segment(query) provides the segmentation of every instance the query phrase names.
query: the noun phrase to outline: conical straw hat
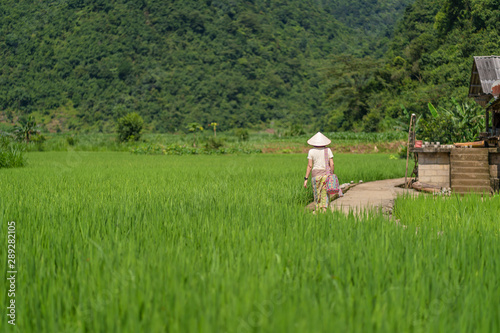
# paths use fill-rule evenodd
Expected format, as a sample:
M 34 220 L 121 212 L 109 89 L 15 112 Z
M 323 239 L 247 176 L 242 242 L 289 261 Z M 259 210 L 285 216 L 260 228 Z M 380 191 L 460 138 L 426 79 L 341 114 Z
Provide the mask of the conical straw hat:
M 331 142 L 331 140 L 327 138 L 327 137 L 320 132 L 317 133 L 306 142 L 310 145 L 319 147 L 329 145 Z

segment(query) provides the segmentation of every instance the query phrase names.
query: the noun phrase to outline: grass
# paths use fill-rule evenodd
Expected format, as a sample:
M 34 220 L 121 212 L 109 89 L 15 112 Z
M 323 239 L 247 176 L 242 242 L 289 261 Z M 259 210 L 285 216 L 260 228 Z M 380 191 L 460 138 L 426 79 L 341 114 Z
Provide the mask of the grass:
M 374 213 L 361 218 L 336 213 L 315 215 L 305 212 L 304 207 L 312 198 L 311 189 L 301 188 L 307 160 L 305 155 L 181 156 L 139 156 L 126 153 L 69 152 L 28 153 L 30 164 L 25 169 L 0 169 L 0 200 L 1 238 L 6 239 L 6 221 L 17 221 L 18 288 L 16 295 L 19 332 L 329 332 L 333 331 L 370 332 L 494 331 L 500 329 L 498 267 L 498 199 L 469 198 L 448 200 L 427 198 L 397 200 L 398 225 Z M 404 161 L 391 159 L 385 154 L 359 155 L 336 154 L 336 170 L 342 182 L 400 177 L 404 174 Z M 0 322 L 0 332 L 9 331 L 5 319 Z M 0 293 L 0 304 L 6 304 L 6 293 Z M 0 259 L 1 267 L 7 267 L 4 254 Z
M 24 154 L 25 150 L 25 144 L 14 142 L 10 137 L 2 135 L 0 131 L 0 168 L 7 168 L 20 167 L 24 166 L 26 162 Z

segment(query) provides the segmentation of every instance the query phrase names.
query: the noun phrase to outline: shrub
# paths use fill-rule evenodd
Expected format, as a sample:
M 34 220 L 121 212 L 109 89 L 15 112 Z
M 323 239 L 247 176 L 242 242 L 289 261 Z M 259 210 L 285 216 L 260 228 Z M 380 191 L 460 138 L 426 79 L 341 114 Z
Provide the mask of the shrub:
M 214 149 L 216 150 L 224 146 L 224 140 L 219 138 L 213 137 L 209 137 L 205 145 L 205 148 L 208 149 Z
M 74 137 L 70 136 L 71 137 L 66 137 L 66 140 L 69 146 L 74 146 L 77 142 L 77 141 Z
M 284 136 L 289 137 L 295 137 L 300 136 L 305 134 L 305 132 L 303 128 L 300 124 L 295 124 L 291 125 L 288 131 L 285 131 Z
M 120 142 L 131 141 L 138 141 L 140 138 L 142 129 L 143 129 L 144 122 L 141 116 L 137 113 L 133 112 L 119 119 L 118 120 L 117 129 L 118 135 L 118 139 Z
M 37 151 L 43 151 L 44 149 L 44 144 L 46 140 L 46 137 L 42 134 L 35 134 L 37 135 L 33 135 L 31 141 L 35 146 Z
M 12 137 L 7 134 L 0 133 L 0 168 L 9 167 L 19 167 L 24 166 L 25 162 L 24 151 L 25 153 L 25 145 L 15 142 L 13 137 Z
M 237 128 L 236 130 L 235 128 L 234 134 L 238 139 L 240 141 L 248 141 L 249 139 L 249 133 L 247 129 Z

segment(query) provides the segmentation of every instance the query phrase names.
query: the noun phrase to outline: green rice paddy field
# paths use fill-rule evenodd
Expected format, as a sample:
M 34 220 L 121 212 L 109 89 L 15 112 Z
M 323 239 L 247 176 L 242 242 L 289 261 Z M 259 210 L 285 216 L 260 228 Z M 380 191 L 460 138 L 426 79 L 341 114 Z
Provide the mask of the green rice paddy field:
M 0 264 L 7 277 L 7 221 L 16 221 L 16 327 L 7 324 L 7 289 L 0 292 L 1 315 L 0 332 L 489 332 L 500 331 L 500 223 L 500 199 L 474 196 L 444 198 L 428 196 L 397 199 L 395 216 L 400 222 L 390 221 L 373 211 L 359 218 L 338 213 L 313 215 L 303 208 L 312 200 L 312 190 L 302 188 L 306 164 L 305 155 L 183 156 L 139 156 L 126 153 L 29 152 L 27 168 L 0 169 Z M 336 170 L 341 182 L 404 177 L 404 161 L 393 159 L 384 154 L 368 155 L 335 155 Z

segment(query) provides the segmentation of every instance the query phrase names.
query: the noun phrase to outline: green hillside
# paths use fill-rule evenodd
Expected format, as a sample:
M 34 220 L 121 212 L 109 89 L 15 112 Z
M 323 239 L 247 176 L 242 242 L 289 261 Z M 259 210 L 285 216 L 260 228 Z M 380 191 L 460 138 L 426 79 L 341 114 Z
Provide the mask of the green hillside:
M 332 111 L 324 118 L 330 129 L 339 129 L 378 130 L 395 126 L 399 117 L 405 119 L 404 112 L 428 116 L 427 104 L 430 102 L 437 106 L 449 109 L 455 107 L 454 99 L 459 103 L 474 103 L 467 98 L 473 58 L 476 55 L 500 55 L 500 1 L 462 0 L 417 0 L 406 8 L 404 16 L 397 26 L 385 57 L 381 60 L 366 57 L 355 62 L 339 60 L 330 72 L 331 81 L 328 96 Z
M 365 0 L 350 1 L 340 0 L 323 0 L 324 8 L 338 19 L 341 23 L 353 29 L 357 32 L 357 38 L 363 38 L 366 44 L 357 55 L 377 57 L 382 57 L 387 49 L 387 44 L 389 43 L 393 33 L 394 27 L 400 18 L 405 8 L 415 0 L 387 0 L 383 1 Z
M 366 1 L 365 11 L 359 10 L 356 15 L 345 15 L 353 8 L 348 1 L 321 1 L 305 0 L 271 1 L 266 0 L 198 1 L 121 0 L 113 1 L 68 0 L 52 1 L 18 1 L 7 0 L 0 3 L 0 108 L 4 114 L 0 121 L 8 122 L 23 114 L 32 113 L 49 128 L 110 130 L 116 119 L 131 111 L 139 111 L 152 131 L 177 131 L 194 121 L 204 124 L 214 121 L 221 123 L 220 128 L 247 127 L 275 120 L 287 124 L 315 124 L 329 115 L 331 106 L 324 103 L 326 90 L 325 76 L 334 56 L 340 54 L 352 56 L 375 55 L 387 47 L 388 31 L 408 0 Z

